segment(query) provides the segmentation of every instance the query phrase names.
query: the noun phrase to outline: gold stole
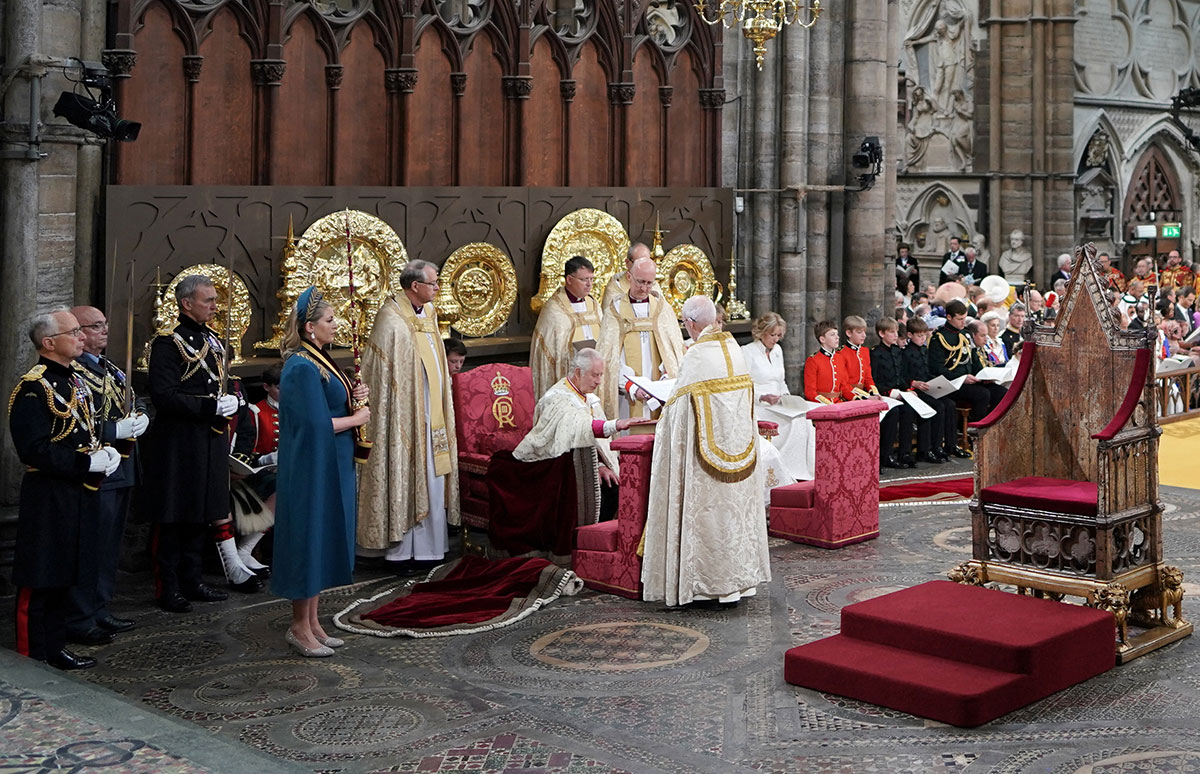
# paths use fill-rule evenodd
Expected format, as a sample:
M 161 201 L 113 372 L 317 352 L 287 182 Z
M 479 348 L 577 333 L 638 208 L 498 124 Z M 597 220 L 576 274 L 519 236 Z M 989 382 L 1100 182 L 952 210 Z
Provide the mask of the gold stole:
M 428 419 L 431 429 L 435 475 L 442 476 L 451 473 L 451 464 L 443 398 L 443 375 L 448 372 L 443 361 L 444 352 L 439 354 L 431 344 L 427 334 L 432 334 L 440 340 L 433 304 L 424 304 L 425 317 L 419 317 L 414 313 L 411 303 L 405 298 L 395 301 L 412 334 L 429 387 L 430 403 L 430 415 Z
M 655 296 L 648 296 L 649 306 L 648 316 L 643 318 L 634 316 L 632 303 L 626 295 L 620 309 L 620 325 L 622 345 L 625 357 L 625 362 L 639 377 L 648 373 L 643 369 L 641 333 L 650 333 L 650 348 L 651 360 L 649 374 L 652 381 L 660 375 L 661 361 L 661 351 L 658 339 L 659 335 L 655 324 L 663 302 Z M 645 416 L 645 405 L 639 401 L 631 401 L 631 417 L 640 418 Z
M 586 312 L 576 312 L 564 289 L 559 299 L 572 325 L 571 343 L 589 339 L 595 339 L 599 336 L 600 317 L 598 304 L 589 294 L 584 297 Z M 593 335 L 589 338 L 583 335 L 583 326 L 591 326 Z

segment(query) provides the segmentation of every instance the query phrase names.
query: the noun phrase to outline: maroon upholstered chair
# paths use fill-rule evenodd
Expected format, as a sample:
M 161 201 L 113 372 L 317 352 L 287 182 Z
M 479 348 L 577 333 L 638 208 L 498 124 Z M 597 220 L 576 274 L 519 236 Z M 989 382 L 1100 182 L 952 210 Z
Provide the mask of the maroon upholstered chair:
M 654 434 L 624 436 L 612 441 L 611 448 L 620 453 L 620 486 L 617 519 L 578 527 L 575 533 L 576 544 L 573 553 L 573 570 L 587 587 L 633 599 L 642 599 L 641 577 L 642 559 L 637 553 L 647 517 Z
M 951 571 L 951 579 L 966 583 L 1001 582 L 1038 595 L 1083 597 L 1088 604 L 1113 611 L 1121 631 L 1116 656 L 1122 662 L 1191 633 L 1193 625 L 1183 620 L 1176 605 L 1182 596 L 1182 572 L 1162 563 L 1161 505 L 1157 496 L 1158 427 L 1153 359 L 1156 331 L 1123 331 L 1107 299 L 1094 244 L 1076 248 L 1073 274 L 1056 320 L 1046 325 L 1026 321 L 1019 370 L 1005 398 L 987 417 L 969 427 L 975 459 L 975 493 L 971 503 L 974 558 Z M 1132 639 L 1125 632 L 1126 619 L 1150 630 Z
M 461 510 L 464 538 L 468 527 L 487 529 L 489 521 L 489 497 L 485 479 L 491 456 L 496 451 L 512 451 L 532 428 L 535 399 L 530 368 L 501 364 L 488 364 L 457 374 L 453 378 L 453 394 L 457 436 Z
M 795 542 L 829 548 L 836 548 L 875 538 L 879 533 L 878 513 L 879 457 L 879 413 L 887 407 L 880 400 L 861 400 L 818 407 L 808 412 L 807 417 L 814 423 L 816 438 L 815 479 L 772 489 L 768 534 Z

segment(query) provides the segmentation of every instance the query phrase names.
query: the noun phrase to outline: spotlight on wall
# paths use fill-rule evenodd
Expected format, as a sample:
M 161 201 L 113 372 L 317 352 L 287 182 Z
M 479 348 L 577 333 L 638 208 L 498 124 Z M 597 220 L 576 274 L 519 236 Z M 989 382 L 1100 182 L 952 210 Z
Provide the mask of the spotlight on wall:
M 102 137 L 130 143 L 137 139 L 141 127 L 140 123 L 119 118 L 116 112 L 116 104 L 112 97 L 111 84 L 106 68 L 95 62 L 82 62 L 82 74 L 74 91 L 62 93 L 52 111 L 54 115 L 64 118 L 71 124 Z M 86 95 L 79 93 L 81 86 Z
M 854 168 L 867 170 L 858 176 L 859 190 L 863 192 L 872 188 L 878 175 L 882 172 L 883 151 L 878 136 L 867 136 L 860 145 L 859 149 L 852 157 L 852 164 Z

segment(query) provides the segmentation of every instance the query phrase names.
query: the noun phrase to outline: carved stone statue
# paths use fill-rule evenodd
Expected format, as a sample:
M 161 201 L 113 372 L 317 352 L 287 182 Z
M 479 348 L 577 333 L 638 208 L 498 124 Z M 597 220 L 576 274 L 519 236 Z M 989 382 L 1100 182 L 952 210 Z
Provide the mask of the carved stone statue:
M 1024 246 L 1025 234 L 1019 229 L 1015 229 L 1009 234 L 1010 248 L 1004 251 L 999 258 L 999 268 L 1005 278 L 1011 281 L 1024 279 L 1028 276 L 1032 268 L 1033 259 L 1030 250 Z
M 975 248 L 977 260 L 981 261 L 990 269 L 995 269 L 995 264 L 992 263 L 990 251 L 986 246 L 986 237 L 981 233 L 976 232 L 972 235 L 970 244 Z
M 939 254 L 946 253 L 949 249 L 949 239 L 952 235 L 950 229 L 945 220 L 941 217 L 934 217 L 930 226 L 925 245 L 926 249 Z
M 955 89 L 951 96 L 950 116 L 946 121 L 946 135 L 950 141 L 951 155 L 957 167 L 962 171 L 967 171 L 971 168 L 973 151 L 973 105 L 961 89 Z
M 907 80 L 912 85 L 909 119 L 905 126 L 906 166 L 911 171 L 971 171 L 974 133 L 973 102 L 974 50 L 972 44 L 973 16 L 961 0 L 915 0 L 903 41 L 904 65 Z M 935 142 L 936 135 L 944 137 L 947 143 Z
M 922 165 L 930 139 L 935 132 L 934 123 L 934 116 L 936 112 L 936 107 L 923 87 L 918 86 L 913 89 L 911 97 L 910 119 L 907 125 L 906 164 L 910 167 L 918 167 Z

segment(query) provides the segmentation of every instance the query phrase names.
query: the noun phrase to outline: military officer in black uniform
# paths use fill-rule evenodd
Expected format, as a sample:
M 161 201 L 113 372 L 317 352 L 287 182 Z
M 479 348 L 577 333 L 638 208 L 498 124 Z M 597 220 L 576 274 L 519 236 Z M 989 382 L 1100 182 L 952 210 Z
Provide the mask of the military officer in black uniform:
M 175 292 L 180 311 L 178 324 L 171 334 L 158 337 L 152 344 L 149 366 L 149 392 L 156 414 L 145 440 L 144 491 L 149 517 L 157 523 L 153 542 L 157 605 L 169 612 L 183 613 L 191 611 L 191 601 L 217 601 L 229 598 L 227 593 L 204 585 L 201 570 L 201 555 L 209 525 L 228 516 L 229 506 L 228 418 L 236 412 L 240 401 L 234 396 L 221 394 L 224 348 L 207 324 L 215 314 L 217 293 L 208 277 L 193 274 L 178 282 Z
M 93 532 L 85 537 L 92 550 L 84 554 L 79 581 L 70 591 L 67 619 L 68 641 L 91 645 L 111 642 L 115 634 L 134 628 L 134 621 L 112 615 L 108 607 L 114 595 L 117 571 L 132 489 L 137 482 L 136 440 L 148 427 L 149 419 L 136 403 L 127 415 L 126 408 L 128 382 L 126 374 L 103 355 L 108 343 L 108 323 L 102 310 L 88 306 L 78 306 L 71 310 L 83 332 L 83 352 L 75 361 L 78 370 L 92 392 L 101 442 L 112 444 L 122 456 L 122 463 L 116 472 L 106 478 L 100 489 L 98 513 Z
M 928 349 L 930 371 L 936 376 L 941 375 L 952 381 L 964 375 L 966 380 L 954 395 L 955 400 L 965 402 L 970 406 L 970 421 L 982 420 L 994 407 L 993 396 L 989 388 L 975 378 L 973 374 L 978 371 L 974 364 L 971 337 L 962 329 L 966 322 L 966 305 L 960 300 L 951 300 L 945 308 L 947 322 L 933 333 Z M 958 456 L 965 456 L 965 452 L 958 451 L 952 452 Z
M 119 452 L 99 442 L 91 392 L 71 364 L 83 351 L 83 332 L 73 315 L 65 309 L 34 316 L 28 332 L 40 356 L 36 365 L 22 377 L 9 399 L 10 430 L 18 456 L 27 469 L 22 479 L 12 581 L 18 588 L 16 599 L 16 651 L 64 670 L 94 667 L 95 659 L 74 654 L 65 648 L 68 589 L 77 582 L 81 557 L 94 548 L 82 539 L 95 522 L 102 479 L 120 466 Z

